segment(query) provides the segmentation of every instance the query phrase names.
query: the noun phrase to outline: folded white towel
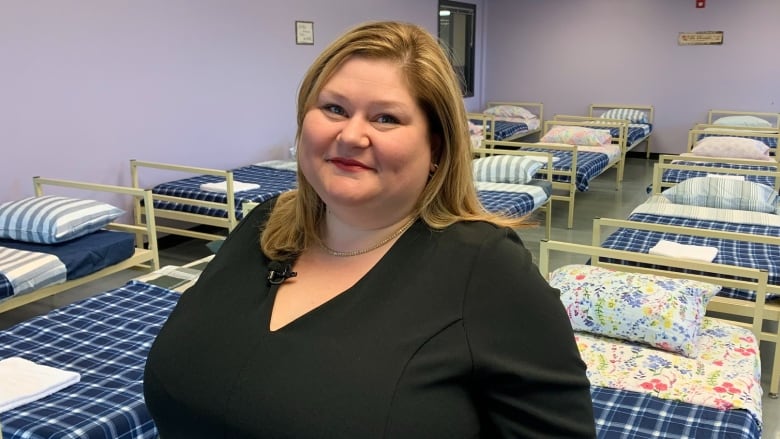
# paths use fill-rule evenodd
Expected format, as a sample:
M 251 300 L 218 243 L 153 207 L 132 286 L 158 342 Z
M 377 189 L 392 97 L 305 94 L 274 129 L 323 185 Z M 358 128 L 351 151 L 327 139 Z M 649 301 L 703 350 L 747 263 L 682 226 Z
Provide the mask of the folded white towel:
M 228 192 L 227 191 L 227 181 L 219 181 L 221 182 L 205 183 L 200 186 L 200 190 L 224 193 Z M 250 190 L 259 188 L 261 186 L 259 184 L 234 181 L 233 186 L 234 192 L 238 192 Z
M 522 156 L 524 157 L 531 160 L 539 161 L 544 163 L 548 163 L 548 159 L 547 157 L 531 155 L 525 155 L 527 156 Z M 560 158 L 556 156 L 552 156 L 552 162 L 554 163 L 559 162 Z
M 716 178 L 730 179 L 743 181 L 745 180 L 745 176 L 741 175 L 731 175 L 715 173 L 709 173 L 705 176 L 709 177 Z
M 4 412 L 25 404 L 45 397 L 64 388 L 80 381 L 80 374 L 75 372 L 61 370 L 50 366 L 40 365 L 28 360 L 18 357 L 12 357 L 0 361 L 0 413 Z
M 708 262 L 712 262 L 718 253 L 717 247 L 689 245 L 666 240 L 660 240 L 656 245 L 649 250 L 650 254 L 679 258 L 699 260 Z

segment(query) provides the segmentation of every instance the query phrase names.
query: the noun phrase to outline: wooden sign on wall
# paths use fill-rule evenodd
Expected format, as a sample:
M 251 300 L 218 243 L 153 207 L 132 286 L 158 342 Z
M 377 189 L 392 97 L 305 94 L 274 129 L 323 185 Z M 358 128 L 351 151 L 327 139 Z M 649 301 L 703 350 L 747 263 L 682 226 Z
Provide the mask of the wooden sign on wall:
M 723 31 L 701 31 L 699 32 L 680 32 L 678 35 L 678 45 L 723 45 Z

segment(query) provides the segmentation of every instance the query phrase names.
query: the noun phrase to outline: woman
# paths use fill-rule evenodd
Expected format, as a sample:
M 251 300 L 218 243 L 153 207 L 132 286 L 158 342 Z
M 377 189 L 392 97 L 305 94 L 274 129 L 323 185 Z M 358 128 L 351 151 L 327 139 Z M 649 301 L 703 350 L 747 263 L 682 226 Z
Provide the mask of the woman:
M 486 214 L 479 204 L 471 175 L 470 145 L 465 111 L 455 75 L 434 37 L 415 25 L 380 21 L 359 26 L 335 41 L 316 59 L 303 80 L 298 96 L 298 188 L 254 209 L 230 235 L 195 286 L 185 293 L 154 343 L 147 362 L 145 385 L 146 402 L 163 438 L 229 437 L 359 438 L 590 437 L 595 435 L 588 380 L 557 292 L 544 281 L 513 228 L 523 221 Z

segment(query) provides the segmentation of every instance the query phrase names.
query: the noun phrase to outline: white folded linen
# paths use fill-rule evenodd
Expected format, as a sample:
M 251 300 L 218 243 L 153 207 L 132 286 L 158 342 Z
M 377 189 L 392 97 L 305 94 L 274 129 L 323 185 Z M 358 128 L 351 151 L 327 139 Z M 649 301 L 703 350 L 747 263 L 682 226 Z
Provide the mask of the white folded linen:
M 0 360 L 0 413 L 7 411 L 28 403 L 45 397 L 80 381 L 80 374 L 76 372 L 66 371 L 44 365 L 40 365 L 28 360 L 18 357 L 12 357 Z
M 731 175 L 715 173 L 708 173 L 706 176 L 708 177 L 729 179 L 745 181 L 745 176 L 741 175 Z
M 548 163 L 548 159 L 547 157 L 532 155 L 525 155 L 521 157 L 524 157 L 531 160 L 539 161 L 544 163 Z M 552 156 L 552 162 L 554 163 L 559 162 L 560 158 L 556 156 Z
M 206 191 L 225 193 L 227 192 L 227 181 L 221 181 L 219 182 L 207 183 L 201 184 L 200 189 Z M 261 186 L 259 184 L 234 181 L 233 186 L 234 192 L 238 192 L 250 190 L 259 188 Z
M 699 260 L 708 262 L 712 262 L 718 253 L 718 248 L 709 246 L 700 246 L 684 244 L 666 240 L 661 240 L 647 252 L 651 254 L 678 258 Z

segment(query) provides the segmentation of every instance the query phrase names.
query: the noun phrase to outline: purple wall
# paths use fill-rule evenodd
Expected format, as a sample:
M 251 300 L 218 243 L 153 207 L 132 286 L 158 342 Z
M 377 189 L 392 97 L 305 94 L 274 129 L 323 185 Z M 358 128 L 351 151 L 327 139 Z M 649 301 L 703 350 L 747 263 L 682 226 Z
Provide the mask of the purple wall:
M 129 185 L 129 159 L 135 159 L 222 168 L 229 168 L 271 158 L 286 158 L 295 133 L 295 94 L 306 67 L 324 46 L 347 28 L 370 19 L 393 19 L 415 22 L 436 33 L 438 0 L 341 0 L 335 8 L 331 2 L 296 0 L 273 2 L 253 0 L 146 0 L 127 2 L 80 0 L 65 2 L 33 2 L 25 0 L 4 1 L 0 15 L 0 141 L 0 202 L 31 195 L 33 175 Z M 314 21 L 315 45 L 295 45 L 293 24 L 296 20 Z M 171 176 L 155 174 L 142 183 L 150 186 Z
M 369 19 L 394 19 L 416 22 L 436 32 L 438 0 L 341 0 L 335 8 L 328 2 L 301 0 L 270 2 L 254 0 L 181 0 L 121 2 L 82 0 L 63 2 L 4 1 L 0 18 L 0 146 L 0 202 L 32 194 L 31 177 L 35 175 L 128 185 L 130 158 L 227 168 L 267 159 L 286 157 L 295 132 L 294 111 L 295 92 L 305 69 L 321 48 L 348 27 Z M 692 0 L 473 0 L 477 7 L 477 71 L 476 96 L 465 101 L 469 109 L 477 110 L 488 100 L 536 100 L 544 102 L 546 114 L 585 112 L 590 102 L 649 103 L 657 107 L 653 149 L 677 153 L 683 147 L 688 126 L 703 119 L 710 108 L 779 111 L 780 58 L 776 48 L 780 35 L 780 2 L 776 0 L 709 0 L 706 9 L 695 9 Z M 723 30 L 726 44 L 719 46 L 680 47 L 675 43 L 678 31 Z M 315 46 L 294 45 L 294 20 L 314 20 Z M 147 186 L 178 175 L 152 175 L 143 182 Z
M 780 0 L 707 0 L 705 9 L 696 9 L 692 0 L 490 0 L 486 3 L 486 31 L 484 96 L 486 100 L 532 100 L 545 102 L 545 115 L 562 114 L 585 114 L 590 103 L 652 104 L 655 108 L 655 129 L 651 150 L 676 153 L 684 151 L 688 130 L 694 123 L 705 121 L 708 109 L 720 109 L 780 112 L 780 59 L 778 55 Z M 724 44 L 720 46 L 677 46 L 678 32 L 724 31 Z

